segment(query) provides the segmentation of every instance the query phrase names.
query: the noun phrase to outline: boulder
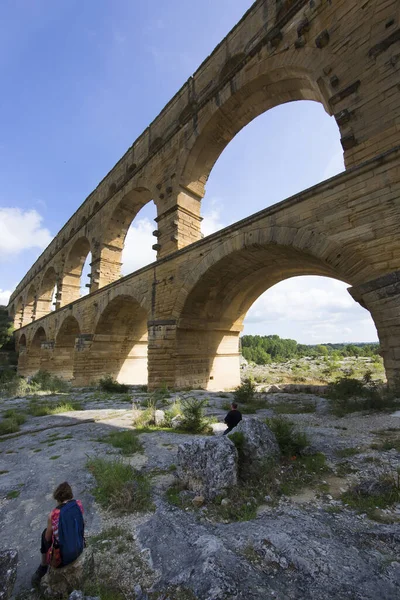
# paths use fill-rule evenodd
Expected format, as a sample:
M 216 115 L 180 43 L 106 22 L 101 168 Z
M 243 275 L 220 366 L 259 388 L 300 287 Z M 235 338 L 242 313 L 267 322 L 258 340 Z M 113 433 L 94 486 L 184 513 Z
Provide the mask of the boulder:
M 92 578 L 94 571 L 94 561 L 93 550 L 90 548 L 86 548 L 76 561 L 64 567 L 55 569 L 50 567 L 47 573 L 42 579 L 40 585 L 41 596 L 47 600 L 65 600 L 74 591 L 82 589 L 85 581 Z
M 244 436 L 240 442 L 240 451 L 243 462 L 249 466 L 254 465 L 269 459 L 277 459 L 281 453 L 275 435 L 267 425 L 259 420 L 254 418 L 249 418 L 240 422 L 232 431 L 228 436 L 238 432 Z
M 171 419 L 171 426 L 174 430 L 175 429 L 179 428 L 182 424 L 184 419 L 182 415 L 177 415 Z
M 4 550 L 0 552 L 0 600 L 8 600 L 11 596 L 15 582 L 17 573 L 18 557 L 18 552 L 15 550 Z
M 162 425 L 165 421 L 165 413 L 163 410 L 157 409 L 154 414 L 154 421 L 156 426 L 158 426 Z
M 178 447 L 177 462 L 177 475 L 188 489 L 194 491 L 199 496 L 204 496 L 205 500 L 210 500 L 223 493 L 237 484 L 237 451 L 234 444 L 224 436 L 216 438 L 201 438 L 182 444 Z

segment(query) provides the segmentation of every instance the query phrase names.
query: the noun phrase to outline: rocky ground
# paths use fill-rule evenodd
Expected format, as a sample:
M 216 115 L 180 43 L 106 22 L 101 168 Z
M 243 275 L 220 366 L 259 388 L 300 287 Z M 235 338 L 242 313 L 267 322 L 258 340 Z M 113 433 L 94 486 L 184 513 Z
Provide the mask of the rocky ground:
M 207 505 L 178 507 L 168 503 L 165 492 L 175 481 L 174 469 L 178 445 L 194 436 L 170 431 L 157 431 L 140 434 L 145 451 L 122 459 L 151 476 L 155 511 L 120 516 L 101 509 L 95 502 L 91 491 L 95 482 L 85 466 L 89 456 L 115 456 L 119 450 L 100 440 L 113 431 L 133 428 L 131 401 L 145 403 L 147 394 L 139 389 L 127 395 L 108 394 L 93 390 L 76 390 L 65 396 L 45 397 L 51 403 L 79 400 L 82 409 L 49 416 L 29 417 L 16 434 L 0 437 L 0 549 L 13 548 L 20 552 L 15 598 L 35 598 L 29 590 L 30 576 L 37 566 L 40 534 L 46 523 L 46 516 L 53 506 L 52 491 L 59 482 L 68 480 L 85 507 L 87 532 L 95 552 L 99 580 L 105 585 L 110 581 L 118 591 L 118 598 L 179 600 L 266 599 L 374 599 L 391 600 L 400 596 L 400 504 L 376 512 L 373 520 L 350 509 L 339 498 L 353 482 L 377 480 L 382 474 L 394 475 L 399 466 L 400 417 L 390 413 L 354 414 L 341 418 L 333 416 L 324 397 L 307 394 L 277 392 L 260 394 L 260 410 L 243 418 L 271 416 L 283 412 L 307 432 L 313 450 L 325 454 L 330 471 L 322 473 L 320 481 L 289 496 L 282 496 L 278 503 L 267 500 L 257 509 L 257 517 L 251 520 L 232 523 L 217 517 Z M 208 412 L 221 422 L 232 397 L 229 393 L 214 394 L 197 391 L 189 394 L 209 399 Z M 26 410 L 30 399 L 2 399 L 0 409 Z M 102 600 L 117 600 L 116 593 L 109 595 L 104 590 Z M 215 434 L 219 435 L 225 426 L 214 423 Z

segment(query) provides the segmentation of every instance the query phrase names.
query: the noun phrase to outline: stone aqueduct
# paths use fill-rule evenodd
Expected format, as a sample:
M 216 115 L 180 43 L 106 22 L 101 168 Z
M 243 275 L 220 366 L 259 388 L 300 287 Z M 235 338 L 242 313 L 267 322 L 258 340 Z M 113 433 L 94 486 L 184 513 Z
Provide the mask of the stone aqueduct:
M 294 275 L 323 275 L 347 282 L 354 299 L 371 312 L 378 331 L 388 379 L 393 385 L 400 373 L 400 9 L 398 0 L 258 0 L 192 76 L 75 213 L 35 263 L 12 294 L 8 308 L 15 321 L 20 374 L 27 375 L 43 368 L 83 386 L 108 372 L 121 381 L 148 383 L 151 389 L 163 383 L 176 387 L 197 386 L 217 390 L 239 383 L 238 339 L 247 310 L 259 295 L 276 283 Z M 200 209 L 206 181 L 217 158 L 236 133 L 258 115 L 279 104 L 302 99 L 320 101 L 339 126 L 347 171 L 202 240 Z M 120 277 L 121 255 L 127 230 L 139 209 L 152 199 L 157 206 L 156 262 L 126 277 Z M 89 295 L 79 299 L 81 269 L 90 250 L 92 256 Z M 51 306 L 55 288 L 55 311 Z

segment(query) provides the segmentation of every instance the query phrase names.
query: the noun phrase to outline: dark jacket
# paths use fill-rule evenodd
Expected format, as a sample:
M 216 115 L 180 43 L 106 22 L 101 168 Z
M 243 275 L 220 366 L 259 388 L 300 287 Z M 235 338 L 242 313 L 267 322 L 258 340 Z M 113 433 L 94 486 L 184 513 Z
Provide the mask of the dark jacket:
M 234 428 L 242 419 L 242 415 L 240 411 L 236 409 L 233 409 L 228 412 L 224 420 L 224 421 L 229 428 Z

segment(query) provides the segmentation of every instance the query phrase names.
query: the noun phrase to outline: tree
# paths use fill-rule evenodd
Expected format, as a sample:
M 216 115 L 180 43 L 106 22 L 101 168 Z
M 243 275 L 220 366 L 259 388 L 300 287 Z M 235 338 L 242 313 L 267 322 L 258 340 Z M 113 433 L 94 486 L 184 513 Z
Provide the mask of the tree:
M 13 329 L 13 325 L 12 320 L 9 316 L 6 308 L 1 306 L 0 309 L 0 348 L 1 348 L 11 341 L 12 337 Z

